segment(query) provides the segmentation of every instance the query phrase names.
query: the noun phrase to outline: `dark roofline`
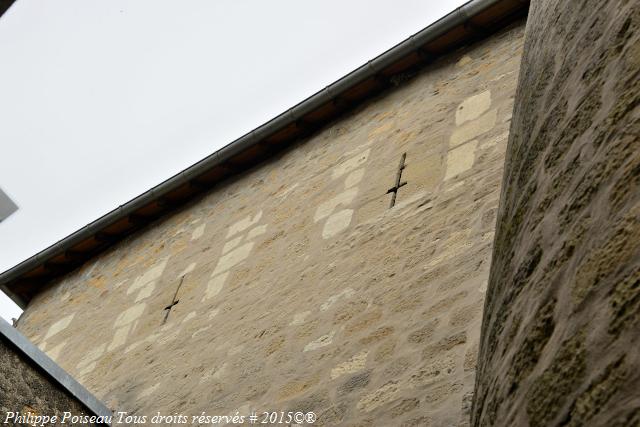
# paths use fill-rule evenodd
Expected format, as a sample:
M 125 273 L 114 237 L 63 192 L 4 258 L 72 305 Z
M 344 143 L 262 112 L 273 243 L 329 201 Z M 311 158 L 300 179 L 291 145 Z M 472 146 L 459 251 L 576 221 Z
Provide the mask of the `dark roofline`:
M 0 17 L 8 10 L 15 1 L 16 0 L 0 0 Z
M 426 64 L 438 57 L 466 43 L 483 38 L 526 14 L 529 0 L 471 0 L 459 8 L 271 120 L 239 138 L 202 160 L 26 260 L 0 275 L 0 288 L 23 309 L 42 286 L 52 279 L 70 271 L 121 239 L 234 174 L 248 169 L 316 130 L 346 111 L 391 85 L 393 77 Z
M 45 373 L 47 376 L 76 399 L 95 415 L 103 417 L 108 417 L 112 416 L 112 412 L 100 401 L 96 398 L 56 363 L 7 322 L 0 317 L 0 339 L 2 339 L 20 353 L 26 361 L 38 370 Z

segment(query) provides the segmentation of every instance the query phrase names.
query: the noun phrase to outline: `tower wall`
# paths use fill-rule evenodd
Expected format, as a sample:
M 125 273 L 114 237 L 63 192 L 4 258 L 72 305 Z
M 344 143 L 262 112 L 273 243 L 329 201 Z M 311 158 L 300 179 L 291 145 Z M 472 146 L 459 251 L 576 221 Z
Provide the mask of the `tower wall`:
M 532 2 L 507 154 L 505 176 L 484 319 L 476 398 L 474 404 L 474 425 L 587 426 L 640 426 L 640 355 L 637 344 L 640 339 L 640 113 L 640 3 L 636 1 L 578 1 L 540 0 Z

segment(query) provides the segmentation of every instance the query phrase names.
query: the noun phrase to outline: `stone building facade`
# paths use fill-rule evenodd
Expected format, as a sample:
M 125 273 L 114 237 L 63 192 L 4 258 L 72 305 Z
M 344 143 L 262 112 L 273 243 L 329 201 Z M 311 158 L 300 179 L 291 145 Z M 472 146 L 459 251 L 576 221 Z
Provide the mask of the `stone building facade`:
M 138 232 L 36 295 L 19 321 L 19 329 L 112 409 L 137 414 L 226 414 L 271 411 L 312 411 L 319 416 L 315 425 L 465 425 L 469 422 L 484 301 L 487 285 L 504 160 L 523 43 L 524 21 L 519 21 L 486 39 L 445 56 L 271 160 L 227 182 L 173 214 Z M 400 182 L 393 207 L 388 190 Z
M 416 72 L 395 75 L 395 85 L 266 161 L 227 180 L 123 240 L 67 274 L 36 289 L 27 282 L 11 284 L 14 300 L 30 301 L 17 327 L 113 410 L 130 414 L 243 415 L 268 411 L 313 411 L 318 417 L 314 425 L 383 426 L 640 426 L 640 354 L 637 350 L 640 315 L 640 127 L 640 2 L 629 0 L 565 2 L 557 0 L 535 0 L 526 22 L 517 20 L 486 38 L 447 53 Z M 51 262 L 15 274 L 49 274 L 62 264 Z M 495 5 L 492 13 L 514 2 L 471 1 L 471 5 Z M 455 36 L 475 26 L 473 19 L 448 30 Z M 475 9 L 475 18 L 487 16 L 486 10 Z M 65 261 L 69 251 L 50 258 Z

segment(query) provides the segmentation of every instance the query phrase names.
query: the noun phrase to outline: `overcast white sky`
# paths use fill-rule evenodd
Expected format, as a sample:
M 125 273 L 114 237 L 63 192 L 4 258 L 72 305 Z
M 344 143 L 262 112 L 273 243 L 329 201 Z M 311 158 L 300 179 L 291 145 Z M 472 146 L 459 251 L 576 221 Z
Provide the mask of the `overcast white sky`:
M 0 272 L 11 267 L 220 148 L 337 79 L 466 2 L 459 0 L 334 0 L 312 1 L 288 0 L 183 0 L 18 0 L 0 20 L 0 185 L 20 207 L 19 211 L 0 224 Z M 21 313 L 4 294 L 0 294 L 0 315 L 7 320 Z

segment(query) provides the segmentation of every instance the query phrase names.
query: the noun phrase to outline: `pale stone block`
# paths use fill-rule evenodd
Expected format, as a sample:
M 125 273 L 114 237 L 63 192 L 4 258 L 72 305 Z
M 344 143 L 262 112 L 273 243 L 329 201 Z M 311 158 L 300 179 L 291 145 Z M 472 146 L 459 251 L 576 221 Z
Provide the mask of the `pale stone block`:
M 78 369 L 83 369 L 87 365 L 94 361 L 104 354 L 106 347 L 106 343 L 102 343 L 102 344 L 96 347 L 90 351 L 86 353 L 81 362 L 77 366 Z
M 345 374 L 354 373 L 360 371 L 365 368 L 368 352 L 364 351 L 357 354 L 347 361 L 340 364 L 331 370 L 330 376 L 332 380 L 337 378 Z
M 475 120 L 466 123 L 456 129 L 451 135 L 449 147 L 453 148 L 459 145 L 493 129 L 497 119 L 497 110 L 493 109 Z
M 146 342 L 143 339 L 142 341 L 138 341 L 131 344 L 124 349 L 123 353 L 128 353 L 134 350 Z
M 227 356 L 233 356 L 238 354 L 242 352 L 245 347 L 245 345 L 241 345 L 235 346 L 230 349 L 227 354 L 229 355 Z
M 212 275 L 213 276 L 217 275 L 223 272 L 228 270 L 246 259 L 249 255 L 254 245 L 254 242 L 249 242 L 228 253 L 224 255 L 220 258 L 216 267 Z
M 238 237 L 226 242 L 222 250 L 222 254 L 225 254 L 239 245 L 242 240 L 243 240 L 244 236 L 238 236 Z
M 295 183 L 284 190 L 278 194 L 276 194 L 276 198 L 277 197 L 284 200 L 285 199 L 299 186 L 299 183 Z
M 252 218 L 250 215 L 237 222 L 230 226 L 227 234 L 227 238 L 228 238 L 239 232 L 243 231 L 252 226 L 258 223 L 262 216 L 262 211 L 258 211 Z
M 204 299 L 208 299 L 217 295 L 221 291 L 226 280 L 229 274 L 228 270 L 227 272 L 223 273 L 212 278 L 208 283 Z
M 325 311 L 329 309 L 332 305 L 340 299 L 344 297 L 344 298 L 348 298 L 352 297 L 355 293 L 355 291 L 354 290 L 350 288 L 346 288 L 341 292 L 337 294 L 330 297 L 326 302 L 321 305 L 320 310 L 321 311 Z
M 293 318 L 289 325 L 294 326 L 303 324 L 305 320 L 311 313 L 311 311 L 303 311 L 305 312 L 296 313 Z
M 116 319 L 114 323 L 114 328 L 119 328 L 132 322 L 136 320 L 141 316 L 144 311 L 146 307 L 146 303 L 140 303 L 142 304 L 137 304 L 122 312 Z
M 323 219 L 332 214 L 335 209 L 339 206 L 345 206 L 351 203 L 355 198 L 358 192 L 358 188 L 350 188 L 337 195 L 331 199 L 328 200 L 319 205 L 314 216 L 314 222 L 318 222 L 319 220 Z
M 66 316 L 56 322 L 50 326 L 48 330 L 43 339 L 45 341 L 52 336 L 67 328 L 73 319 L 76 313 L 71 314 Z
M 52 348 L 47 351 L 46 353 L 51 359 L 56 360 L 58 359 L 60 354 L 62 350 L 66 344 L 66 341 L 63 341 L 63 342 Z
M 156 286 L 155 282 L 151 282 L 143 287 L 139 292 L 137 296 L 136 295 L 135 303 L 137 303 L 151 295 Z
M 206 224 L 201 224 L 201 225 L 194 229 L 191 239 L 192 241 L 195 240 L 199 239 L 204 233 L 206 226 Z
M 108 351 L 112 351 L 121 346 L 125 344 L 130 330 L 131 328 L 131 324 L 127 324 L 122 327 L 118 328 L 115 332 L 114 337 L 109 345 L 107 349 Z
M 219 314 L 220 309 L 214 309 L 209 313 L 208 318 L 211 319 Z
M 473 165 L 475 158 L 475 153 L 477 146 L 477 141 L 472 141 L 449 151 L 447 158 L 447 165 L 445 177 L 445 181 L 471 168 Z
M 365 173 L 365 169 L 364 168 L 360 168 L 350 173 L 345 179 L 345 189 L 347 189 L 356 185 L 360 183 L 360 182 L 363 178 Z
M 370 149 L 367 149 L 359 154 L 343 162 L 335 167 L 332 172 L 332 179 L 336 179 L 358 168 L 368 160 Z
M 468 121 L 476 119 L 490 108 L 491 104 L 491 94 L 489 90 L 485 91 L 470 97 L 463 101 L 457 108 L 455 117 L 456 125 L 460 125 Z
M 254 239 L 254 238 L 266 233 L 267 228 L 267 224 L 263 224 L 265 225 L 260 225 L 250 230 L 247 236 L 247 239 L 250 240 Z
M 136 278 L 133 284 L 127 289 L 127 294 L 130 294 L 142 287 L 148 283 L 157 279 L 161 276 L 167 264 L 168 258 L 165 258 L 156 264 L 140 276 Z
M 456 64 L 456 66 L 461 67 L 463 67 L 473 61 L 471 57 L 467 55 L 465 55 L 461 57 Z
M 178 275 L 178 277 L 182 277 L 190 273 L 195 269 L 196 265 L 195 261 L 194 263 L 189 264 L 182 273 Z
M 479 292 L 484 294 L 486 292 L 488 284 L 488 281 L 486 280 L 482 282 L 478 289 Z
M 331 331 L 330 333 L 322 336 L 306 345 L 303 351 L 305 352 L 314 350 L 330 345 L 335 334 L 335 331 Z
M 160 384 L 160 383 L 155 384 L 155 385 L 145 388 L 139 395 L 140 398 L 146 397 L 151 395 L 159 388 Z
M 225 371 L 226 369 L 226 363 L 222 363 L 222 365 L 214 367 L 207 372 L 199 378 L 199 383 L 202 383 L 207 381 L 211 379 L 220 379 Z
M 187 322 L 196 317 L 196 312 L 194 311 L 190 312 L 189 312 L 182 321 L 183 323 L 186 322 Z
M 211 328 L 212 328 L 213 325 L 209 325 L 209 326 L 204 327 L 197 330 L 192 334 L 192 338 L 194 338 L 198 335 L 206 331 Z
M 351 222 L 352 216 L 354 211 L 350 209 L 345 209 L 334 214 L 329 217 L 326 222 L 323 229 L 322 234 L 323 238 L 326 239 L 333 237 L 342 232 L 348 228 Z

